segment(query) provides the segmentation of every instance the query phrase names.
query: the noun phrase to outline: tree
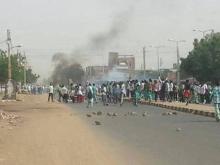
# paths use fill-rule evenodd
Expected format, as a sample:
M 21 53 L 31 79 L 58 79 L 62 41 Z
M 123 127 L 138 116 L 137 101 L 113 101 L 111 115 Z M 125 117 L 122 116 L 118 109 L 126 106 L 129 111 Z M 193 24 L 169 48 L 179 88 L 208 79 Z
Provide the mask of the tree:
M 25 68 L 24 63 L 26 62 L 26 58 L 20 54 L 13 54 L 11 55 L 12 73 L 12 79 L 16 81 L 16 82 L 20 82 L 24 83 L 24 74 Z M 6 82 L 8 78 L 8 58 L 5 52 L 1 50 L 0 51 L 0 82 Z M 31 69 L 26 69 L 27 78 L 27 82 L 29 83 L 33 83 L 36 82 L 39 77 L 39 75 L 34 74 Z
M 194 77 L 199 81 L 203 82 L 208 81 L 212 81 L 218 79 L 220 80 L 220 33 L 214 33 L 216 34 L 212 34 L 208 35 L 204 38 L 199 41 L 195 39 L 193 44 L 194 46 L 193 50 L 189 52 L 188 56 L 184 59 L 181 59 L 181 67 L 180 65 L 181 72 L 183 72 Z
M 7 72 L 8 66 L 7 68 L 8 64 L 8 59 L 4 51 L 0 50 L 0 82 L 5 82 L 5 81 L 7 78 Z

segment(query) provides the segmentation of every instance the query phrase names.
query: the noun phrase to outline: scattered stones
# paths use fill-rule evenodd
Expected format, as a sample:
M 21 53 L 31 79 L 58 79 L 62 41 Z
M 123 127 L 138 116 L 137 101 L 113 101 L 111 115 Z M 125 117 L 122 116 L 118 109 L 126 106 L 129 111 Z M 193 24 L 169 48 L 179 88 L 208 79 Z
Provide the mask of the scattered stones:
M 0 114 L 0 118 L 4 120 L 16 119 L 19 117 L 16 115 L 7 113 L 3 111 L 1 111 Z
M 133 116 L 137 116 L 137 112 L 130 112 L 130 115 Z
M 92 112 L 93 115 L 97 115 L 97 113 L 96 112 Z
M 144 117 L 150 115 L 146 112 L 145 112 L 141 115 Z
M 175 115 L 179 114 L 176 112 L 171 113 L 174 115 Z
M 111 116 L 110 117 L 114 114 L 111 114 L 109 111 L 107 114 L 107 116 Z
M 102 115 L 102 113 L 103 112 L 99 111 L 97 113 L 98 116 Z
M 101 125 L 101 122 L 99 121 L 95 121 L 95 125 Z
M 166 116 L 177 115 L 177 112 L 165 112 L 161 114 L 163 115 L 161 116 Z
M 181 128 L 177 128 L 176 131 L 179 132 L 183 130 Z
M 90 114 L 85 115 L 88 117 L 92 117 L 92 115 Z
M 108 112 L 107 115 L 107 116 L 112 117 L 117 117 L 119 115 L 116 113 L 112 113 Z

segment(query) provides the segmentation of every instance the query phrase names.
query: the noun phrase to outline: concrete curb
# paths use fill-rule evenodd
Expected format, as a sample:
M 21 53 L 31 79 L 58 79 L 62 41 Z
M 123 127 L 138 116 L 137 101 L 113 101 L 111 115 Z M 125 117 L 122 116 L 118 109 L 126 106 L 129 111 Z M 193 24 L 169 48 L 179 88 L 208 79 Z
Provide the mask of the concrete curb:
M 215 117 L 215 113 L 213 112 L 209 112 L 195 109 L 191 109 L 187 107 L 180 107 L 171 105 L 167 105 L 159 103 L 154 102 L 140 101 L 139 103 L 143 104 L 144 105 L 149 105 L 158 107 L 168 109 L 182 112 L 189 113 L 193 114 L 198 115 L 209 117 Z M 125 98 L 125 101 L 132 102 L 132 100 L 127 98 Z

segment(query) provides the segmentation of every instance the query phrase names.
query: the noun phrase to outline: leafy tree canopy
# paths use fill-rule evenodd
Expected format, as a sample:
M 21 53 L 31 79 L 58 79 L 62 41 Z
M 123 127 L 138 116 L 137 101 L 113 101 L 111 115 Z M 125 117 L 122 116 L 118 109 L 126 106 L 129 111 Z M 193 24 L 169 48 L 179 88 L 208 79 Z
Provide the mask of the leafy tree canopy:
M 212 81 L 217 79 L 220 80 L 220 33 L 214 33 L 216 34 L 212 34 L 208 35 L 204 38 L 199 41 L 197 40 L 199 39 L 195 39 L 193 44 L 194 46 L 193 50 L 189 52 L 189 53 L 186 59 L 181 59 L 181 67 L 180 65 L 181 72 L 183 72 L 194 77 L 199 81 L 203 82 L 208 81 Z
M 39 75 L 34 74 L 31 69 L 25 69 L 25 65 L 24 65 L 26 61 L 26 58 L 20 54 L 13 54 L 11 55 L 12 73 L 12 79 L 16 81 L 16 82 L 20 82 L 24 83 L 24 71 L 26 70 L 27 83 L 35 83 L 39 77 Z M 8 78 L 8 57 L 4 51 L 0 50 L 0 82 L 6 82 Z

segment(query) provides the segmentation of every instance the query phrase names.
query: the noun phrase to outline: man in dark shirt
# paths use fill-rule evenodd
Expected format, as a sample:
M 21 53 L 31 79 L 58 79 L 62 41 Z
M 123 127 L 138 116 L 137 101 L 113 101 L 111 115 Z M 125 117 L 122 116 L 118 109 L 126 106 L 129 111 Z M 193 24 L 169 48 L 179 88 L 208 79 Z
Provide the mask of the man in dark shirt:
M 189 80 L 186 80 L 184 90 L 184 94 L 183 92 L 186 103 L 187 106 L 189 103 L 191 93 L 190 95 L 190 85 Z

